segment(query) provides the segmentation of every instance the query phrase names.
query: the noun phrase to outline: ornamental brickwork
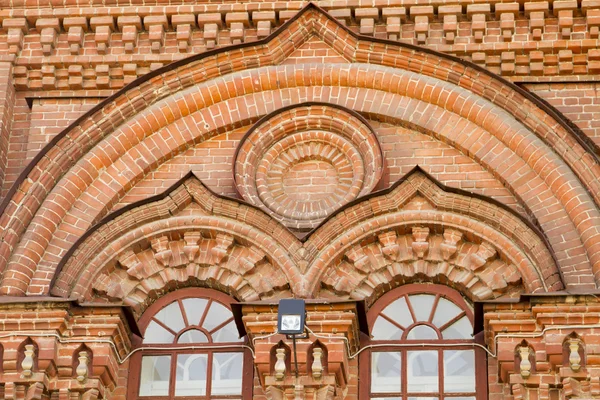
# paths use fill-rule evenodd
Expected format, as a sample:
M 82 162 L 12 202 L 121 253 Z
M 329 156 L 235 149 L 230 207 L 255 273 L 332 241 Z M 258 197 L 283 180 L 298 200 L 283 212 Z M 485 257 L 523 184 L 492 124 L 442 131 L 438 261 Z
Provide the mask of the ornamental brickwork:
M 437 343 L 437 350 L 454 345 L 472 350 L 477 359 L 477 399 L 600 399 L 598 286 L 600 281 L 600 98 L 598 90 L 600 6 L 598 1 L 486 2 L 283 2 L 62 2 L 16 1 L 0 7 L 0 397 L 15 400 L 140 399 L 146 356 L 167 357 L 168 345 L 144 342 L 151 329 L 163 329 L 172 344 L 202 353 L 202 346 L 190 346 L 155 313 L 166 300 L 183 293 L 197 299 L 217 296 L 230 310 L 245 341 L 204 345 L 211 353 L 243 353 L 243 399 L 366 399 L 373 393 L 370 352 L 379 346 L 371 335 L 374 312 L 405 288 L 417 294 L 420 287 L 458 301 L 470 330 L 466 341 Z M 306 298 L 308 331 L 296 344 L 276 331 L 279 298 Z M 176 370 L 151 389 L 173 399 Z M 205 337 L 204 317 L 183 323 Z M 384 343 L 401 354 L 404 338 Z M 162 328 L 150 328 L 149 317 Z

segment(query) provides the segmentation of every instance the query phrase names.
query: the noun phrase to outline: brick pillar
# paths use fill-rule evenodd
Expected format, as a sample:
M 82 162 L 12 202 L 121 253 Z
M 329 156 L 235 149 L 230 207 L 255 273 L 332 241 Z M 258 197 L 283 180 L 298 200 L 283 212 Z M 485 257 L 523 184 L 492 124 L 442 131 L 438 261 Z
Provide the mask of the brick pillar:
M 255 365 L 261 388 L 256 388 L 255 393 L 264 392 L 268 398 L 289 399 L 311 399 L 315 398 L 348 399 L 357 399 L 357 360 L 349 357 L 358 350 L 360 334 L 359 313 L 362 309 L 359 303 L 353 301 L 335 302 L 319 302 L 307 300 L 307 315 L 306 326 L 310 329 L 305 336 L 296 340 L 296 349 L 298 368 L 298 377 L 296 373 L 292 340 L 283 335 L 278 334 L 271 336 L 277 330 L 277 303 L 246 303 L 238 305 L 241 309 L 242 319 L 250 342 L 255 346 Z
M 13 117 L 13 113 L 15 98 L 15 90 L 12 81 L 12 63 L 8 62 L 0 62 L 0 188 L 3 185 L 7 167 L 7 159 L 9 139 Z

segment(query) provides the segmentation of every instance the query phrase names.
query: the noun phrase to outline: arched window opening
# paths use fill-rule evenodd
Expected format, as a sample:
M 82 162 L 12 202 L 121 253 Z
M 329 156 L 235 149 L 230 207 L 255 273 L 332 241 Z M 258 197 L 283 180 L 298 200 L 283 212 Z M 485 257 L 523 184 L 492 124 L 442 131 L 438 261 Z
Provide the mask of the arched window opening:
M 371 329 L 371 349 L 361 355 L 361 373 L 365 383 L 361 387 L 361 397 L 377 400 L 478 400 L 484 398 L 485 374 L 485 353 L 473 346 L 473 313 L 466 301 L 456 292 L 442 285 L 411 284 L 401 287 L 382 296 L 369 311 L 368 318 Z
M 129 390 L 130 398 L 147 399 L 173 399 L 177 398 L 196 399 L 240 399 L 251 398 L 248 394 L 252 371 L 252 360 L 244 349 L 238 346 L 244 342 L 239 337 L 230 306 L 232 299 L 221 293 L 212 290 L 191 288 L 175 292 L 160 299 L 147 310 L 140 320 L 140 326 L 144 334 L 141 351 L 132 358 L 132 379 Z

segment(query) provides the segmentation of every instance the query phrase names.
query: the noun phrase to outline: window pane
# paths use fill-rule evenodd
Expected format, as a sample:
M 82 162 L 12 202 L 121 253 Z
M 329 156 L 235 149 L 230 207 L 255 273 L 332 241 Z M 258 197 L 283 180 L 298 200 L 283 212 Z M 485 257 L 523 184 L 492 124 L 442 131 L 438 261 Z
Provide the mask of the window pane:
M 208 300 L 199 298 L 187 298 L 182 301 L 188 322 L 191 325 L 199 325 L 201 319 L 204 313 Z
M 373 352 L 371 362 L 371 392 L 376 393 L 395 393 L 401 391 L 401 352 Z
M 408 397 L 408 400 L 436 400 L 439 398 L 437 397 Z M 450 398 L 454 400 L 456 399 L 454 398 Z M 448 399 L 450 399 L 449 397 Z
M 439 339 L 436 331 L 432 328 L 428 326 L 424 325 L 418 325 L 410 330 L 407 336 L 407 339 L 412 340 L 434 340 Z
M 207 343 L 208 339 L 204 333 L 196 329 L 192 329 L 187 331 L 180 335 L 180 336 L 177 342 L 180 343 Z
M 240 342 L 243 340 L 239 337 L 239 333 L 236 326 L 234 320 L 212 334 L 213 342 Z
M 416 397 L 412 396 L 414 397 L 408 397 L 408 400 L 436 400 L 439 398 L 437 397 Z M 454 400 L 455 400 L 455 398 L 451 398 Z M 448 399 L 450 399 L 449 397 Z
M 207 382 L 206 378 L 207 374 L 207 362 L 208 358 L 207 354 L 179 354 L 177 357 L 177 368 L 176 375 L 175 396 L 199 396 L 206 395 L 206 386 Z
M 428 321 L 431 314 L 432 308 L 435 300 L 435 296 L 426 294 L 422 294 L 420 295 L 412 295 L 408 297 L 410 301 L 417 321 Z
M 425 392 L 438 392 L 438 351 L 407 351 L 407 374 L 408 392 L 424 393 Z
M 157 313 L 154 317 L 163 323 L 175 332 L 177 332 L 185 328 L 185 324 L 181 312 L 181 310 L 177 301 L 175 301 L 164 308 Z
M 381 312 L 399 324 L 406 328 L 414 323 L 414 321 L 406 302 L 405 298 L 401 297 L 390 304 Z
M 456 322 L 442 332 L 443 339 L 472 339 L 473 328 L 467 316 L 464 316 Z
M 400 397 L 372 397 L 371 400 L 402 400 L 402 398 Z
M 440 297 L 432 322 L 438 327 L 441 327 L 455 317 L 459 315 L 462 311 L 459 307 L 452 302 L 444 298 Z
M 376 320 L 372 330 L 372 334 L 373 340 L 400 340 L 404 331 L 402 330 L 388 321 L 384 317 L 379 316 Z
M 211 395 L 232 395 L 241 394 L 242 390 L 243 353 L 214 353 L 213 357 L 212 376 L 212 384 Z
M 147 328 L 145 332 L 144 337 L 143 343 L 147 344 L 148 343 L 158 344 L 159 343 L 173 343 L 174 335 L 154 321 L 151 321 Z
M 464 393 L 475 392 L 475 365 L 474 350 L 444 350 L 444 393 Z
M 477 399 L 473 396 L 468 396 L 466 397 L 446 397 L 447 399 L 456 400 L 475 400 Z
M 213 301 L 211 305 L 205 320 L 202 327 L 209 331 L 210 331 L 227 320 L 232 317 L 231 311 L 222 305 L 218 303 Z
M 139 392 L 140 396 L 164 396 L 168 395 L 169 389 L 169 383 L 171 360 L 171 356 L 143 356 L 141 366 L 140 388 Z

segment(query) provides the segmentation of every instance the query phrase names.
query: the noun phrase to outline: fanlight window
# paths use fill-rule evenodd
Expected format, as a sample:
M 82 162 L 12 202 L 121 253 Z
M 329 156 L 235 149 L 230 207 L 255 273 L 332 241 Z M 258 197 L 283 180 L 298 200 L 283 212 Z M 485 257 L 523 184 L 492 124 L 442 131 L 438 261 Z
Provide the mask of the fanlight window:
M 219 300 L 210 296 L 198 296 L 197 291 L 195 296 L 177 298 L 169 302 L 163 303 L 163 307 L 153 313 L 149 311 L 150 316 L 144 315 L 145 330 L 140 365 L 138 390 L 136 394 L 139 399 L 159 398 L 163 399 L 182 398 L 205 399 L 243 399 L 243 383 L 244 369 L 252 368 L 239 345 L 243 340 L 238 337 L 238 333 L 228 302 L 221 301 L 227 296 L 219 295 Z M 204 290 L 200 293 L 214 294 L 212 291 Z
M 472 312 L 462 298 L 457 293 L 436 285 L 409 285 L 388 294 L 377 303 L 369 313 L 369 320 L 372 324 L 372 344 L 378 344 L 361 363 L 369 363 L 369 395 L 370 399 L 405 400 L 473 400 L 477 399 L 476 382 L 476 355 L 473 345 L 473 337 Z

